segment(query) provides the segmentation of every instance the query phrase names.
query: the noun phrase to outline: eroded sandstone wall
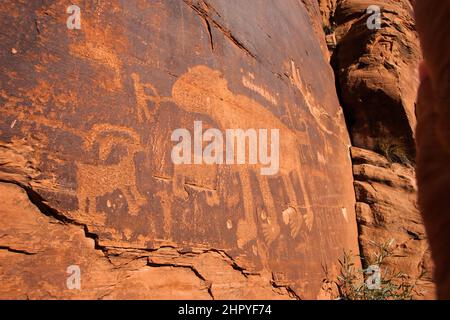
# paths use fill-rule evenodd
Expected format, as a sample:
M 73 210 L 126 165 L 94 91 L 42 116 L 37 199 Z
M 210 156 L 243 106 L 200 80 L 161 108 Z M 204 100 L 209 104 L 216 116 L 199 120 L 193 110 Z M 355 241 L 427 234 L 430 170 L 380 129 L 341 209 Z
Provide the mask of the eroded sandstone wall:
M 356 210 L 359 234 L 359 242 L 362 256 L 369 257 L 379 250 L 377 246 L 393 241 L 393 256 L 386 261 L 386 269 L 404 272 L 413 281 L 422 275 L 418 288 L 422 298 L 434 298 L 434 286 L 432 281 L 433 267 L 424 226 L 417 206 L 417 190 L 415 172 L 415 105 L 419 82 L 417 67 L 421 59 L 420 46 L 415 27 L 411 2 L 407 0 L 397 1 L 386 0 L 382 1 L 364 0 L 331 1 L 321 0 L 320 4 L 323 20 L 330 19 L 325 30 L 336 42 L 332 49 L 331 61 L 337 77 L 337 87 L 346 118 L 353 146 L 352 155 L 357 205 Z M 370 15 L 366 9 L 372 5 L 377 5 L 381 10 L 381 29 L 368 29 L 367 22 Z
M 21 1 L 8 0 L 0 2 L 0 61 L 2 69 L 0 76 L 0 199 L 0 298 L 247 298 L 288 299 L 329 297 L 322 287 L 325 276 L 335 277 L 343 249 L 358 252 L 354 189 L 347 128 L 337 97 L 333 73 L 324 50 L 324 38 L 317 36 L 320 26 L 317 3 L 305 1 L 176 0 L 166 1 L 79 1 L 82 19 L 80 31 L 66 28 L 68 1 Z M 178 128 L 192 129 L 195 120 L 203 122 L 205 128 L 280 129 L 280 173 L 274 176 L 261 176 L 258 166 L 193 165 L 175 166 L 171 160 L 171 133 Z M 81 290 L 68 290 L 66 269 L 73 264 L 81 269 Z

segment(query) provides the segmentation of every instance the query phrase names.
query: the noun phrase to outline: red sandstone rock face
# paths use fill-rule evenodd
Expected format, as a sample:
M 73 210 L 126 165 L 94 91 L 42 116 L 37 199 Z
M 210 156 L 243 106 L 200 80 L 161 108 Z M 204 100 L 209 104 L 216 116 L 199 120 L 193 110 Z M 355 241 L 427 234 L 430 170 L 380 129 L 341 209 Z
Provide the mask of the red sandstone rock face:
M 26 1 L 2 1 L 0 5 L 1 19 L 1 60 L 0 179 L 1 214 L 0 225 L 0 298 L 146 298 L 244 298 L 285 299 L 326 297 L 321 285 L 326 269 L 332 278 L 337 272 L 337 263 L 343 249 L 358 251 L 348 133 L 337 97 L 332 70 L 323 51 L 324 42 L 317 37 L 316 4 L 291 0 L 262 2 L 238 1 L 112 1 L 105 2 L 81 2 L 82 30 L 67 30 L 67 1 L 54 1 L 50 4 Z M 203 122 L 204 128 L 280 129 L 280 172 L 273 176 L 262 176 L 258 166 L 194 165 L 175 166 L 171 160 L 171 133 L 178 128 L 192 129 L 195 120 Z M 73 264 L 81 269 L 81 290 L 68 290 L 66 269 Z
M 408 276 L 410 282 L 418 280 L 416 299 L 431 299 L 435 297 L 435 288 L 432 280 L 433 270 L 429 247 L 425 232 L 425 228 L 417 204 L 417 189 L 414 169 L 398 163 L 393 163 L 381 155 L 365 149 L 352 148 L 353 169 L 355 181 L 356 202 L 356 213 L 359 231 L 360 252 L 362 257 L 372 257 L 379 252 L 378 246 L 392 241 L 390 248 L 393 255 L 385 260 L 382 268 L 388 273 L 394 271 L 403 273 Z
M 418 38 L 415 29 L 410 1 L 375 1 L 359 0 L 341 1 L 321 1 L 321 9 L 325 20 L 331 16 L 330 29 L 337 41 L 332 60 L 338 78 L 339 88 L 353 145 L 357 147 L 352 149 L 353 165 L 357 205 L 356 209 L 359 231 L 359 241 L 362 256 L 369 256 L 377 249 L 373 244 L 382 244 L 394 240 L 394 258 L 386 260 L 386 268 L 404 272 L 415 280 L 424 270 L 427 274 L 418 285 L 418 291 L 423 293 L 422 298 L 430 299 L 434 297 L 434 287 L 432 281 L 433 268 L 424 228 L 418 208 L 414 166 L 415 150 L 414 144 L 415 118 L 415 102 L 418 85 L 417 65 L 421 58 Z M 366 24 L 369 15 L 365 12 L 370 5 L 378 5 L 382 11 L 382 28 L 378 30 L 369 30 Z
M 352 1 L 338 1 L 334 18 L 337 27 L 335 31 L 339 49 L 335 52 L 334 63 L 339 78 L 340 90 L 353 145 L 362 148 L 380 151 L 388 144 L 395 145 L 402 149 L 409 159 L 414 159 L 414 132 L 416 123 L 414 111 L 418 82 L 417 66 L 421 58 L 419 41 L 414 25 L 412 7 L 409 1 L 381 1 L 356 0 Z M 370 30 L 366 24 L 369 17 L 365 10 L 371 5 L 378 5 L 382 11 L 382 22 L 380 30 Z

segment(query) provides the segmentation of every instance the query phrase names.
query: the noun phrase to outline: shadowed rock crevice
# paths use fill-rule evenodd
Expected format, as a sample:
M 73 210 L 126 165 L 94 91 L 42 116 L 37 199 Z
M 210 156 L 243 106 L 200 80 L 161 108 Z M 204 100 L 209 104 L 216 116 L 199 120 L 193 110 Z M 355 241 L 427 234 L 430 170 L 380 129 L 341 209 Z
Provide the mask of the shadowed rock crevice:
M 29 255 L 33 255 L 37 253 L 34 252 L 30 252 L 25 250 L 16 249 L 11 247 L 4 246 L 0 246 L 0 250 L 7 250 L 7 251 L 19 254 Z
M 202 275 L 194 266 L 190 265 L 170 264 L 171 263 L 159 264 L 152 262 L 149 258 L 148 263 L 147 263 L 149 267 L 157 267 L 155 268 L 162 267 L 185 268 L 186 268 L 192 271 L 205 285 L 209 294 L 213 300 L 215 299 L 213 294 L 212 287 L 212 283 L 206 280 Z
M 420 55 L 417 37 L 410 25 L 412 18 L 407 16 L 411 11 L 405 11 L 401 3 L 398 3 L 398 13 L 386 9 L 396 5 L 392 3 L 379 4 L 382 11 L 382 28 L 378 30 L 371 30 L 365 25 L 369 16 L 365 11 L 362 1 L 354 1 L 355 5 L 338 1 L 336 11 L 332 16 L 336 18 L 337 28 L 333 32 L 337 39 L 337 46 L 333 53 L 331 61 L 337 78 L 340 99 L 343 106 L 353 145 L 382 153 L 387 153 L 386 148 L 395 148 L 398 155 L 396 161 L 415 162 L 415 154 L 414 129 L 415 125 L 414 110 L 414 98 L 406 96 L 406 94 L 413 96 L 418 83 L 415 69 Z

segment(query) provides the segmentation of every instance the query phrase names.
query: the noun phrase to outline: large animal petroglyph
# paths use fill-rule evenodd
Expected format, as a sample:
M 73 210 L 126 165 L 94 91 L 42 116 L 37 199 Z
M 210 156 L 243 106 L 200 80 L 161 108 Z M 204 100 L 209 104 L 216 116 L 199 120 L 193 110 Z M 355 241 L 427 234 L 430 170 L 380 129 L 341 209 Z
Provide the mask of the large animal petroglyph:
M 257 128 L 280 129 L 280 176 L 288 195 L 289 202 L 285 208 L 277 208 L 269 184 L 269 178 L 256 174 L 257 181 L 261 190 L 264 204 L 268 212 L 263 213 L 263 227 L 265 239 L 269 244 L 277 238 L 280 232 L 279 220 L 291 225 L 291 236 L 296 237 L 303 224 L 310 230 L 313 222 L 313 208 L 307 193 L 300 156 L 299 144 L 309 145 L 309 139 L 308 134 L 290 129 L 268 110 L 263 106 L 243 95 L 235 95 L 228 89 L 227 82 L 220 73 L 205 66 L 192 67 L 174 83 L 172 90 L 172 97 L 158 97 L 154 86 L 148 86 L 156 96 L 147 95 L 146 99 L 153 101 L 172 101 L 180 108 L 192 114 L 200 114 L 208 117 L 223 130 L 234 128 L 248 129 Z M 241 220 L 238 226 L 238 245 L 241 247 L 256 237 L 255 220 L 256 207 L 252 196 L 245 196 L 243 200 L 245 215 L 245 219 Z M 206 165 L 182 165 L 182 170 L 174 168 L 173 187 L 175 194 L 186 198 L 185 188 L 187 175 L 199 174 L 193 178 L 199 186 L 203 185 L 205 169 Z M 249 171 L 259 172 L 261 164 L 255 165 L 233 165 L 230 169 L 238 174 L 244 195 L 252 195 L 252 187 Z M 208 171 L 220 174 L 221 170 L 210 166 Z M 294 188 L 294 180 L 298 183 L 300 190 Z M 278 218 L 285 212 L 283 219 Z M 143 100 L 141 91 L 139 99 Z

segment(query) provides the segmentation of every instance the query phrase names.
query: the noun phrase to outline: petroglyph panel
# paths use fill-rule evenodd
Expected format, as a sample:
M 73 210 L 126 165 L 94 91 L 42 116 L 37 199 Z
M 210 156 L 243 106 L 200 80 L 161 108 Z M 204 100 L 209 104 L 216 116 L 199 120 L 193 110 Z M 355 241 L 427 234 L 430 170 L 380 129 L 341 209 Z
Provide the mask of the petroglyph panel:
M 180 263 L 184 269 L 177 274 L 199 298 L 215 290 L 216 297 L 233 298 L 237 296 L 253 298 L 272 296 L 314 298 L 319 297 L 325 269 L 336 272 L 335 266 L 344 248 L 358 252 L 351 167 L 345 123 L 336 95 L 332 71 L 322 53 L 303 4 L 299 1 L 149 1 L 80 1 L 82 24 L 80 30 L 67 30 L 66 1 L 48 3 L 7 1 L 1 3 L 1 73 L 0 159 L 16 157 L 34 165 L 25 170 L 0 165 L 0 178 L 30 190 L 68 224 L 83 225 L 106 255 L 116 250 L 135 249 L 140 254 L 164 247 L 174 248 L 174 263 L 155 259 L 153 264 Z M 204 129 L 280 129 L 280 171 L 275 176 L 260 175 L 260 165 L 174 165 L 171 160 L 171 133 L 178 128 L 193 129 L 193 121 L 202 121 Z M 224 292 L 206 283 L 231 265 L 256 277 L 242 277 L 235 289 Z M 163 269 L 146 270 L 133 273 L 131 286 L 160 277 Z M 203 271 L 209 280 L 194 278 L 187 266 L 195 266 L 204 259 L 216 267 Z M 146 284 L 138 287 L 142 295 L 123 295 L 127 282 L 119 292 L 108 293 L 110 297 L 152 297 L 156 289 Z M 219 256 L 200 255 L 187 262 L 176 253 L 187 248 L 203 252 L 218 250 Z M 254 286 L 255 292 L 246 291 L 245 286 Z M 167 287 L 175 285 L 167 279 Z

